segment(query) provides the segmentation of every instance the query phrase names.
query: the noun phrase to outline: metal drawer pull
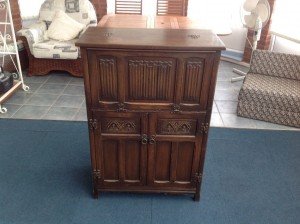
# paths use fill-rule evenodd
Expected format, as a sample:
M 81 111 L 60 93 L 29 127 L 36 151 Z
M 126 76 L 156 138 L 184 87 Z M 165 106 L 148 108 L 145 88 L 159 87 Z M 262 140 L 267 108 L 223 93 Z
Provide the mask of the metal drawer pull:
M 141 141 L 143 145 L 147 144 L 148 142 L 148 136 L 144 134 L 143 136 L 142 134 L 142 141 Z
M 156 144 L 156 141 L 155 136 L 151 136 L 150 141 L 149 139 L 149 144 Z

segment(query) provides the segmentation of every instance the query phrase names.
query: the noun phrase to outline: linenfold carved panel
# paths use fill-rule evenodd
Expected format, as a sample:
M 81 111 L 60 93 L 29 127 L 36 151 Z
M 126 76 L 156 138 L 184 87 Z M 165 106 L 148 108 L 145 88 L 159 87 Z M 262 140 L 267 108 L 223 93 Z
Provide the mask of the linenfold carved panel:
M 139 120 L 135 119 L 129 120 L 120 119 L 116 118 L 109 118 L 107 119 L 103 119 L 103 121 L 101 127 L 103 133 L 125 134 L 130 134 L 139 133 L 140 131 L 140 124 Z
M 99 99 L 102 100 L 112 100 L 117 101 L 118 96 L 118 92 L 117 91 L 118 87 L 117 83 L 118 77 L 116 66 L 116 60 L 113 58 L 99 58 L 98 61 L 98 74 L 99 72 L 98 78 L 99 88 L 100 86 L 99 93 Z
M 186 66 L 186 72 L 184 85 L 184 89 L 183 100 L 189 102 L 195 102 L 199 101 L 201 90 L 204 68 L 204 63 L 203 59 L 199 59 L 197 60 L 193 60 L 187 61 Z
M 173 97 L 174 91 L 172 88 L 174 86 L 175 72 L 175 68 L 174 70 L 176 64 L 174 59 L 169 58 L 167 59 L 158 59 L 160 60 L 152 59 L 144 59 L 128 60 L 128 96 L 129 100 L 150 100 L 171 101 Z
M 177 120 L 163 119 L 159 119 L 157 128 L 158 126 L 157 134 L 168 135 L 195 135 L 196 131 L 196 127 L 197 121 L 195 120 Z

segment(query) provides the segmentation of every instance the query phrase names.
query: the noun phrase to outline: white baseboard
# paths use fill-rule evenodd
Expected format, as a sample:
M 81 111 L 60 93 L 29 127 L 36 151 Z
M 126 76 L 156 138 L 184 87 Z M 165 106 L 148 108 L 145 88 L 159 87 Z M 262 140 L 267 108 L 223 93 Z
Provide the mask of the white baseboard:
M 242 61 L 240 61 L 230 58 L 222 56 L 221 55 L 221 60 L 224 61 L 230 62 L 235 64 L 247 67 L 250 67 L 250 64 Z

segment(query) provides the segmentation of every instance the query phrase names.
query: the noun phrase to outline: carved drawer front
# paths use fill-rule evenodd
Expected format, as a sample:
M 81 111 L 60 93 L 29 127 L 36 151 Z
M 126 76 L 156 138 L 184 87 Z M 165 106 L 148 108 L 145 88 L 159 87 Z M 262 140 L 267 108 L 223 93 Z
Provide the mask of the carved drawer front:
M 109 112 L 94 112 L 97 114 L 98 120 L 100 124 L 99 132 L 102 134 L 133 134 L 140 135 L 142 131 L 142 115 L 138 113 L 129 113 Z
M 205 117 L 205 113 L 200 113 L 182 114 L 184 113 L 178 114 L 174 114 L 165 112 L 163 113 L 154 113 L 150 115 L 150 123 L 149 123 L 151 131 L 151 134 L 160 135 L 166 135 L 187 136 L 196 136 L 201 130 Z
M 102 133 L 121 134 L 136 134 L 140 133 L 140 120 L 137 118 L 123 118 L 111 117 L 109 118 L 103 118 L 101 121 L 101 131 Z
M 157 134 L 162 135 L 195 135 L 196 131 L 197 124 L 197 120 L 195 119 L 163 119 L 163 118 L 157 120 L 157 131 L 156 129 Z

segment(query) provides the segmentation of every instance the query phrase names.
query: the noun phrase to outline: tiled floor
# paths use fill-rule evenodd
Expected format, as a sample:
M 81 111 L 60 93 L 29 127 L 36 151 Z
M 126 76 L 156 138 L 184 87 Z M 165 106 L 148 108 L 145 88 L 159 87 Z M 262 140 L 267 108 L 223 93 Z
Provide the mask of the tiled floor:
M 30 88 L 30 92 L 25 92 L 20 90 L 13 95 L 4 105 L 9 111 L 5 114 L 0 114 L 0 118 L 31 119 L 62 120 L 66 120 L 87 121 L 86 114 L 83 78 L 75 78 L 65 73 L 55 73 L 45 76 L 25 77 L 25 82 Z M 222 61 L 220 65 L 214 102 L 212 117 L 211 126 L 236 128 L 288 130 L 300 130 L 295 128 L 249 119 L 238 117 L 236 114 L 237 101 L 238 93 L 242 85 L 242 81 L 231 83 L 230 81 L 233 76 L 237 76 L 232 71 L 233 67 L 246 71 L 248 69 L 228 62 Z

